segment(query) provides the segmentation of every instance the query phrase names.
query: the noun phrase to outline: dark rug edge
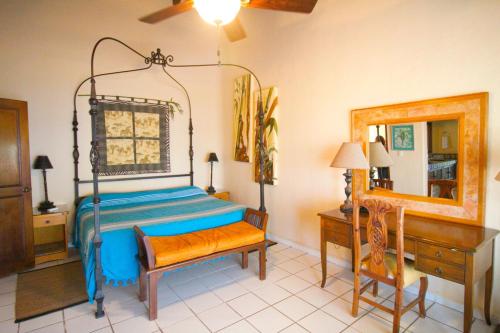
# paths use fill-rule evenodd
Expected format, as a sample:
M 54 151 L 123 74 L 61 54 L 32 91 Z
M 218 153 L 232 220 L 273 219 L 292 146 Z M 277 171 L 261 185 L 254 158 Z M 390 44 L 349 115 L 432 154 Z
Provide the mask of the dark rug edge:
M 14 322 L 17 323 L 18 323 L 32 319 L 48 314 L 56 312 L 70 307 L 88 302 L 88 298 L 84 300 L 75 302 L 56 309 L 46 311 L 42 313 L 31 316 L 26 317 L 18 319 L 17 317 Z

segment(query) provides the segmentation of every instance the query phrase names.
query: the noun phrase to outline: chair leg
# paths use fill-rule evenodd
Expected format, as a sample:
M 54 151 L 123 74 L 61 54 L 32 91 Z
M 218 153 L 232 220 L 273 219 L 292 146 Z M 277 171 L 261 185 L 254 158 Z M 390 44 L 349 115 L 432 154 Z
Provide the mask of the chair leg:
M 355 271 L 354 276 L 354 282 L 353 299 L 352 310 L 352 314 L 353 318 L 358 316 L 359 304 L 360 288 L 360 284 L 359 271 L 357 274 Z
M 427 276 L 420 278 L 419 300 L 419 313 L 420 317 L 424 318 L 426 317 L 425 300 L 427 290 L 428 286 L 428 280 Z
M 161 273 L 153 273 L 149 275 L 148 294 L 149 292 L 149 320 L 153 320 L 157 319 L 157 287 L 159 278 L 161 275 Z
M 393 325 L 393 333 L 399 333 L 400 325 L 401 318 L 402 314 L 403 289 L 399 286 L 396 287 L 395 302 L 394 310 Z
M 372 293 L 374 297 L 377 297 L 378 295 L 378 281 L 374 281 L 373 286 L 373 288 Z
M 140 265 L 140 269 L 139 288 L 139 301 L 143 302 L 146 300 L 147 294 L 147 276 L 146 271 L 142 265 Z
M 248 268 L 248 253 L 249 252 L 245 251 L 243 252 L 242 253 L 242 269 L 244 269 Z
M 259 248 L 259 276 L 260 280 L 265 280 L 266 278 L 266 246 L 264 245 Z

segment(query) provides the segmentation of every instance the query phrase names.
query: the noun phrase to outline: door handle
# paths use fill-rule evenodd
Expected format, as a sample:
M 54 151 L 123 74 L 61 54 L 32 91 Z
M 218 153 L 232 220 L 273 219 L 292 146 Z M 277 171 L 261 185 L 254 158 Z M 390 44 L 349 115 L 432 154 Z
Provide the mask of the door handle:
M 25 193 L 29 193 L 31 190 L 31 188 L 29 187 L 24 187 L 22 191 Z

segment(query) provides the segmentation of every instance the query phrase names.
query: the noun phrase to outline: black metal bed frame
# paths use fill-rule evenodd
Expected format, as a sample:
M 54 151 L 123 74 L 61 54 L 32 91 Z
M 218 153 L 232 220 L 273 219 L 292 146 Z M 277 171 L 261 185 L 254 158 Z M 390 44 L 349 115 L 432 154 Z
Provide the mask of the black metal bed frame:
M 113 37 L 105 37 L 98 40 L 94 45 L 91 56 L 91 75 L 80 83 L 74 92 L 73 103 L 74 108 L 72 125 L 73 137 L 74 187 L 75 205 L 79 202 L 80 197 L 79 185 L 93 183 L 94 237 L 93 241 L 95 254 L 95 269 L 96 291 L 94 297 L 97 303 L 96 318 L 104 316 L 103 303 L 104 299 L 101 254 L 102 239 L 100 229 L 100 207 L 99 182 L 112 182 L 151 179 L 189 177 L 191 187 L 194 183 L 193 159 L 194 155 L 193 144 L 193 127 L 190 97 L 186 88 L 166 70 L 167 66 L 173 68 L 228 67 L 233 67 L 243 69 L 254 77 L 258 85 L 258 99 L 257 103 L 259 132 L 258 141 L 259 165 L 260 211 L 266 211 L 264 197 L 264 161 L 265 157 L 264 136 L 264 113 L 262 103 L 262 87 L 256 75 L 249 69 L 240 65 L 227 63 L 193 64 L 173 65 L 174 59 L 172 55 L 164 56 L 159 48 L 151 53 L 150 57 L 145 56 L 125 43 Z M 187 97 L 189 113 L 189 154 L 190 168 L 189 173 L 180 174 L 131 177 L 119 177 L 99 179 L 99 158 L 96 119 L 99 99 L 105 99 L 106 95 L 97 95 L 95 78 L 106 76 L 136 72 L 150 69 L 154 65 L 159 65 L 167 76 L 180 86 Z M 80 156 L 78 142 L 78 116 L 76 101 L 80 89 L 89 79 L 91 84 L 89 103 L 90 108 L 92 141 L 91 139 L 90 161 L 93 175 L 91 180 L 80 180 L 79 175 L 79 160 Z M 146 66 L 140 68 L 95 74 L 94 68 L 95 56 L 98 46 L 105 41 L 114 41 L 144 59 Z M 143 103 L 170 103 L 165 101 L 149 99 L 144 99 Z M 135 100 L 131 97 L 112 96 L 118 100 L 123 98 Z

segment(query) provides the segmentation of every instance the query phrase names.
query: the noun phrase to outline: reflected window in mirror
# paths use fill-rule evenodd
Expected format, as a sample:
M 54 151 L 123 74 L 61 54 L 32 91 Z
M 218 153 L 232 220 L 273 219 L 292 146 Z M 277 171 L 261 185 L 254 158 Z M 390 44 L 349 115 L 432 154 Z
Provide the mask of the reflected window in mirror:
M 387 190 L 397 193 L 429 197 L 433 197 L 457 200 L 458 194 L 457 171 L 459 144 L 459 124 L 457 119 L 424 122 L 379 124 L 369 126 L 369 146 L 370 168 L 369 178 L 370 189 Z

